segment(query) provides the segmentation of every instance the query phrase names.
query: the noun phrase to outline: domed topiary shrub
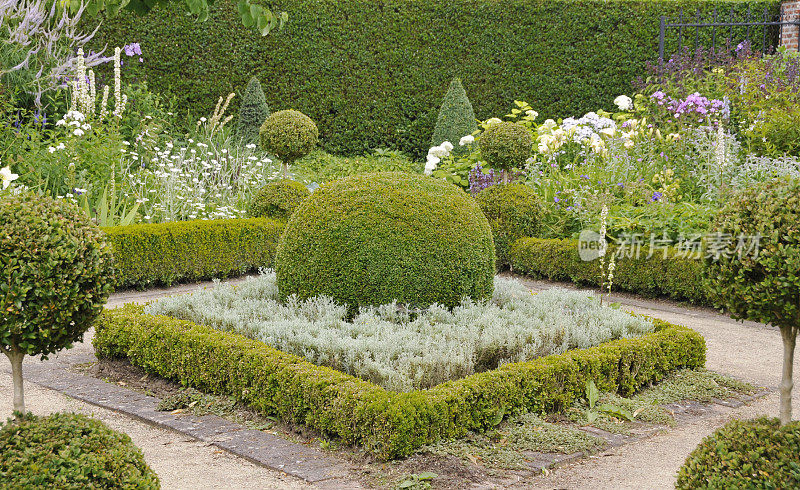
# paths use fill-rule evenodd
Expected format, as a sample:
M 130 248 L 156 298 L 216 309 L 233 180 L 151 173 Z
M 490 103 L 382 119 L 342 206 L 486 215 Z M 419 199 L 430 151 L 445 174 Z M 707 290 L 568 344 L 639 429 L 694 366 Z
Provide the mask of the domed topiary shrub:
M 454 145 L 452 154 L 459 155 L 470 151 L 469 146 L 462 146 L 458 144 L 462 137 L 473 134 L 478 129 L 474 112 L 465 90 L 459 78 L 454 78 L 445 96 L 437 118 L 432 139 L 431 146 L 438 146 L 447 141 Z
M 253 198 L 248 211 L 249 217 L 265 217 L 283 220 L 287 220 L 298 206 L 312 193 L 302 184 L 298 182 L 290 180 L 278 180 L 280 181 L 270 182 L 260 189 Z
M 250 79 L 242 98 L 237 128 L 237 134 L 241 139 L 243 144 L 257 143 L 260 128 L 270 114 L 266 99 L 259 80 L 255 76 Z
M 0 197 L 0 312 L 0 350 L 11 362 L 14 385 L 14 410 L 24 413 L 24 404 L 22 378 L 22 362 L 25 355 L 41 354 L 45 357 L 80 340 L 102 310 L 104 304 L 113 287 L 113 268 L 111 251 L 98 227 L 75 206 L 65 201 L 25 193 L 15 196 Z
M 481 156 L 491 168 L 504 170 L 504 182 L 508 182 L 508 173 L 515 167 L 522 167 L 531 154 L 533 143 L 533 138 L 529 130 L 523 126 L 512 122 L 499 122 L 486 128 L 480 137 Z
M 707 238 L 706 263 L 707 293 L 716 306 L 725 307 L 734 318 L 770 324 L 780 329 L 784 347 L 782 381 L 780 387 L 780 422 L 786 424 L 791 421 L 794 353 L 797 334 L 800 327 L 800 226 L 800 180 L 783 178 L 758 185 L 739 193 L 728 200 L 716 217 L 711 229 L 712 234 Z
M 793 422 L 788 425 L 781 427 L 778 419 L 763 418 L 749 421 L 733 421 L 706 438 L 689 456 L 679 472 L 676 488 L 683 489 L 717 488 L 721 489 L 764 488 L 800 488 L 800 422 Z
M 513 183 L 492 185 L 474 196 L 487 219 L 492 229 L 498 268 L 510 266 L 509 255 L 510 246 L 517 240 L 524 237 L 537 237 L 540 230 L 540 221 L 543 211 L 541 202 L 537 194 L 529 187 L 522 184 Z
M 412 174 L 387 172 L 352 176 L 325 184 L 313 193 L 293 214 L 278 244 L 276 263 L 277 283 L 282 296 L 294 294 L 303 299 L 319 295 L 328 295 L 341 304 L 347 304 L 352 314 L 361 306 L 386 304 L 395 300 L 418 308 L 436 303 L 451 307 L 457 305 L 465 295 L 477 299 L 489 297 L 493 292 L 494 248 L 489 224 L 475 201 L 460 189 L 443 181 Z
M 288 167 L 296 160 L 308 154 L 314 149 L 318 142 L 319 132 L 317 127 L 313 120 L 301 112 L 294 110 L 282 110 L 271 115 L 266 119 L 260 129 L 260 140 L 262 148 L 278 157 L 283 163 L 283 177 L 288 178 Z
M 3 488 L 71 488 L 92 489 L 123 488 L 156 489 L 160 488 L 158 477 L 147 465 L 140 450 L 133 445 L 129 436 L 113 431 L 101 422 L 81 415 L 57 413 L 46 417 L 28 415 L 17 421 L 11 421 L 0 428 L 0 478 Z

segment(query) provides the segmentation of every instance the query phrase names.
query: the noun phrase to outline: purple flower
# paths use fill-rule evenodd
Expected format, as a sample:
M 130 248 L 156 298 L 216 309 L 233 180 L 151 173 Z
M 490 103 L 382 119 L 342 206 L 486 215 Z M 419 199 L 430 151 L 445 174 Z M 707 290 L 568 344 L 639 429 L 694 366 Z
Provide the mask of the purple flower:
M 650 202 L 662 201 L 661 200 L 663 196 L 663 195 L 661 192 L 655 191 L 650 199 Z
M 555 203 L 559 203 L 560 201 L 561 200 L 557 197 L 554 197 L 554 201 Z
M 124 45 L 123 49 L 126 55 L 130 57 L 137 55 L 141 56 L 142 52 L 139 43 L 130 43 L 132 44 Z
M 581 177 L 586 179 L 589 180 L 589 176 L 587 175 L 581 175 Z
M 621 182 L 617 184 L 620 188 L 624 188 L 624 183 Z

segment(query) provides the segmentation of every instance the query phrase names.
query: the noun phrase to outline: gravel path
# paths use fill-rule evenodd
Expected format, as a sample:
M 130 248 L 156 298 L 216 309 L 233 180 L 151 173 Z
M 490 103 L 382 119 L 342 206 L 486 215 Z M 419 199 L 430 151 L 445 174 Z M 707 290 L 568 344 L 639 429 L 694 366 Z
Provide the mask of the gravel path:
M 126 432 L 143 451 L 148 462 L 160 477 L 164 488 L 313 488 L 302 481 L 256 465 L 185 436 L 153 427 L 120 414 L 86 404 L 31 383 L 26 383 L 26 401 L 33 412 L 41 414 L 56 411 L 74 411 L 93 415 L 109 424 L 112 428 Z M 697 419 L 688 424 L 642 441 L 625 445 L 557 469 L 521 486 L 510 488 L 576 489 L 673 488 L 677 470 L 694 447 L 707 435 L 733 418 L 750 418 L 765 415 L 776 416 L 778 408 L 778 393 L 773 393 L 744 407 L 720 410 L 719 415 Z M 783 346 L 777 329 L 750 322 L 736 322 L 710 309 L 689 307 L 668 301 L 645 300 L 637 296 L 614 294 L 610 300 L 623 304 L 632 311 L 693 328 L 706 338 L 708 350 L 707 368 L 771 389 L 778 389 Z M 113 307 L 130 302 L 142 303 L 166 295 L 187 293 L 212 283 L 203 283 L 141 292 L 130 291 L 112 295 L 107 307 Z M 0 356 L 0 390 L 10 395 L 11 390 L 8 361 Z M 522 279 L 533 291 L 561 287 L 574 288 L 569 285 Z M 0 397 L 0 414 L 10 414 L 11 396 Z M 73 349 L 91 351 L 90 333 L 84 341 Z M 796 410 L 800 407 L 800 388 L 793 393 Z M 796 369 L 800 370 L 800 356 L 796 356 Z

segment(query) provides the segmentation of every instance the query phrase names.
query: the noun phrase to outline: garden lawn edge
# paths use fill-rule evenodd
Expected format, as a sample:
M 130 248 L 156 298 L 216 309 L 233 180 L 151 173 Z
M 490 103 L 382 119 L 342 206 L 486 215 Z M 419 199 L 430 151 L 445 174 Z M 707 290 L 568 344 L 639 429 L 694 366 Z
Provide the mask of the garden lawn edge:
M 177 282 L 204 280 L 237 276 L 256 270 L 273 266 L 278 240 L 285 226 L 283 222 L 261 218 L 246 219 L 202 220 L 109 227 L 102 228 L 113 250 L 117 274 L 116 285 L 118 289 L 156 285 L 170 285 Z
M 617 260 L 613 278 L 613 288 L 647 296 L 665 296 L 678 300 L 683 300 L 698 304 L 711 304 L 703 285 L 705 270 L 703 261 L 682 257 L 674 248 L 654 250 L 651 257 L 648 247 L 641 247 L 639 258 L 621 258 Z M 510 254 L 511 269 L 516 273 L 556 281 L 568 281 L 581 285 L 599 286 L 601 278 L 599 260 L 584 261 L 579 257 L 579 240 L 567 239 L 554 239 L 522 238 L 512 244 Z M 616 246 L 610 244 L 607 258 L 616 251 Z
M 639 337 L 612 341 L 587 349 L 574 350 L 521 363 L 506 364 L 497 369 L 441 384 L 431 389 L 404 393 L 391 392 L 371 383 L 326 367 L 320 367 L 251 339 L 171 317 L 146 315 L 141 305 L 128 305 L 104 312 L 97 324 L 93 342 L 98 358 L 126 358 L 133 364 L 158 375 L 207 392 L 230 396 L 266 415 L 279 416 L 286 421 L 306 425 L 327 435 L 337 435 L 346 444 L 359 444 L 367 451 L 384 460 L 407 456 L 424 444 L 494 427 L 506 416 L 527 411 L 540 412 L 563 409 L 583 396 L 587 381 L 594 380 L 600 390 L 626 396 L 661 379 L 677 369 L 703 367 L 705 363 L 705 339 L 695 331 L 654 319 L 655 332 Z

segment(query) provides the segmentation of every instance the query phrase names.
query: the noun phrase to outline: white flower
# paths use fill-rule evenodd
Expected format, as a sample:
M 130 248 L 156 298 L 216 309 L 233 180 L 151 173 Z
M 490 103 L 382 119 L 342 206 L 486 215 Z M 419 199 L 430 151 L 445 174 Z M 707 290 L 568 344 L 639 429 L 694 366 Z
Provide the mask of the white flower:
M 526 113 L 531 119 L 536 119 L 537 116 L 538 118 L 539 113 L 533 110 L 527 110 Z
M 625 148 L 631 148 L 635 145 L 634 144 L 633 140 L 629 139 L 626 139 L 624 143 Z
M 9 186 L 11 182 L 17 179 L 20 175 L 12 173 L 9 166 L 7 166 L 0 169 L 0 180 L 2 183 L 3 189 L 5 189 Z
M 256 147 L 256 145 L 252 143 L 251 143 L 244 146 L 248 149 L 255 149 Z
M 633 106 L 633 102 L 631 98 L 625 95 L 621 95 L 614 99 L 614 103 L 621 111 L 626 111 L 630 110 Z
M 454 147 L 453 146 L 449 141 L 444 141 L 440 146 L 446 150 L 448 152 L 452 151 Z
M 494 117 L 489 119 L 484 123 L 484 126 L 488 126 L 493 124 L 497 124 L 502 122 L 502 120 L 498 118 Z
M 473 143 L 475 139 L 473 135 L 466 135 L 460 139 L 459 144 L 461 146 L 465 146 L 465 145 Z
M 48 150 L 50 153 L 54 153 L 56 150 L 56 148 L 51 146 L 48 149 Z
M 74 135 L 76 136 L 80 136 L 84 135 L 84 131 L 82 129 L 78 128 L 76 128 L 73 132 Z
M 616 132 L 616 128 L 612 127 L 607 127 L 600 130 L 600 133 L 610 137 L 614 136 Z
M 424 172 L 427 175 L 431 175 L 434 169 L 436 169 L 437 165 L 441 160 L 435 156 L 428 154 L 427 160 Z
M 449 155 L 449 150 L 443 145 L 431 147 L 428 153 L 428 157 L 435 157 L 438 159 L 446 157 Z

